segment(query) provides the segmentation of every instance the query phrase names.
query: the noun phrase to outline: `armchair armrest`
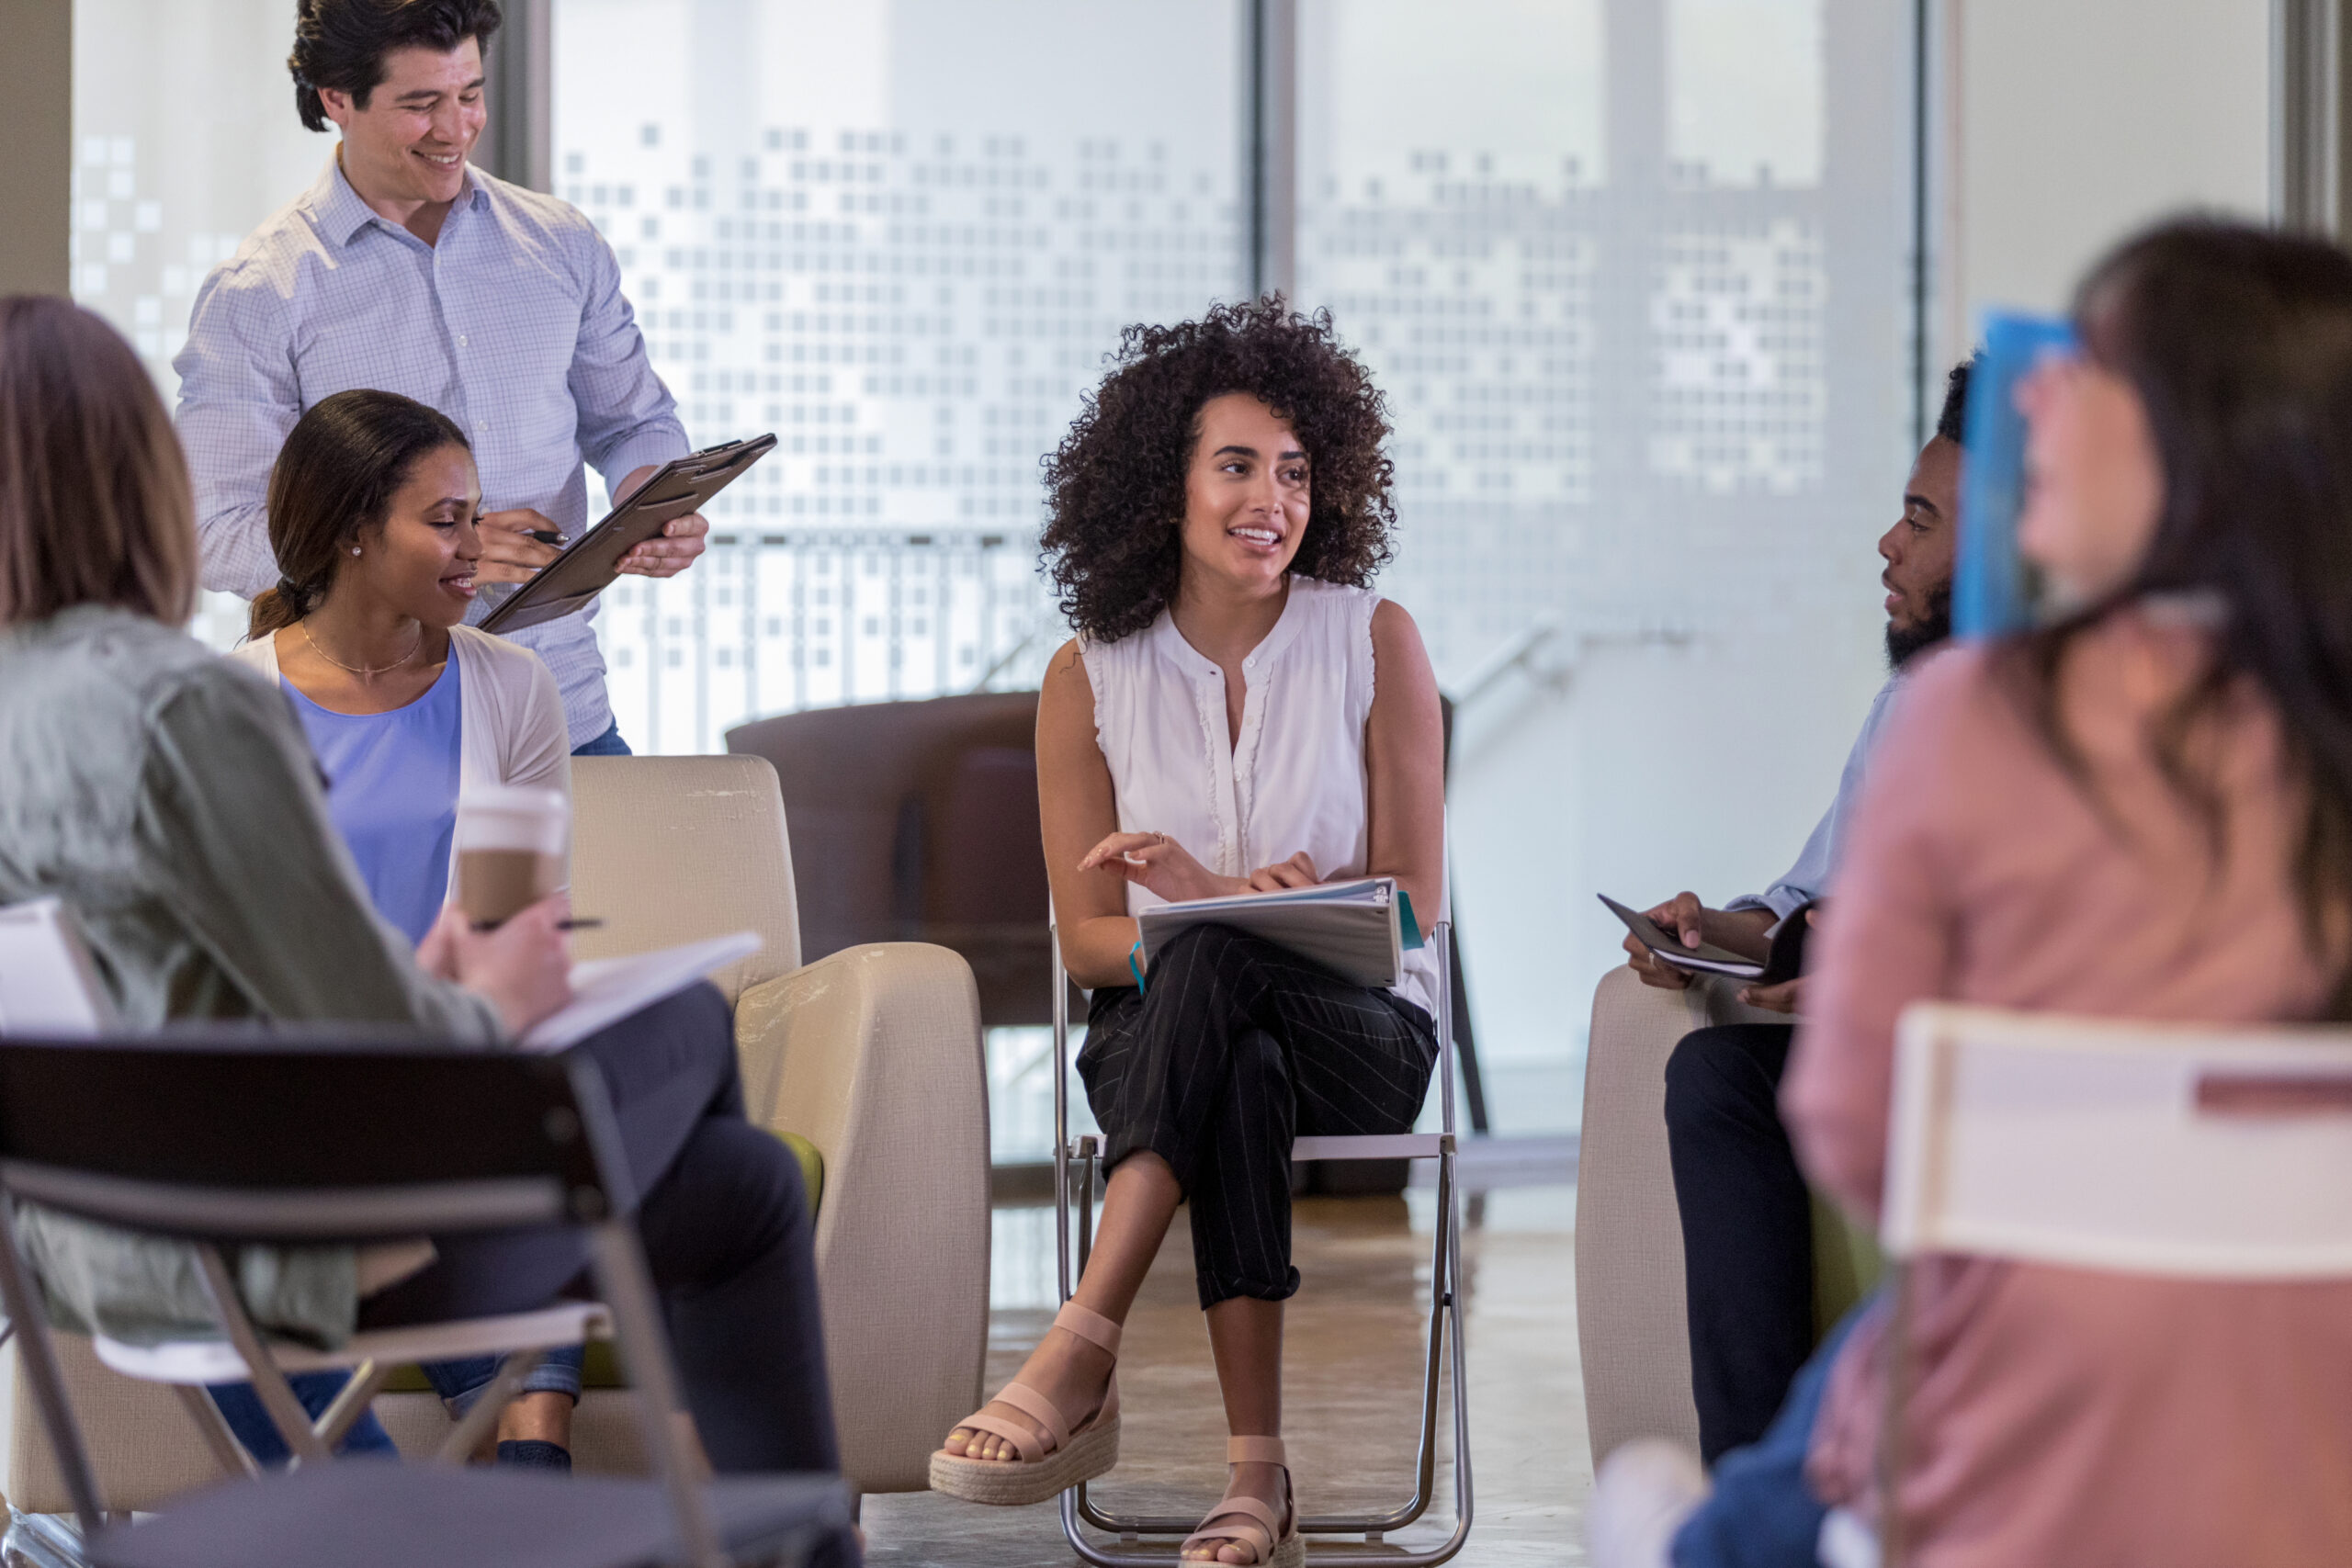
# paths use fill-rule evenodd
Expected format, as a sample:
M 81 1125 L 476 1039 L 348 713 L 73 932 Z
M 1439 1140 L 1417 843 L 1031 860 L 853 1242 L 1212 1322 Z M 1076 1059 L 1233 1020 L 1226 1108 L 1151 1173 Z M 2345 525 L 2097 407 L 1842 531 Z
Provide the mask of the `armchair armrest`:
M 815 1236 L 817 1268 L 845 1472 L 865 1491 L 914 1490 L 926 1486 L 928 1456 L 956 1422 L 978 1405 L 987 1336 L 990 1215 L 987 1092 L 977 996 L 969 967 L 954 952 L 926 943 L 877 943 L 851 948 L 743 991 L 736 1007 L 737 1038 L 750 1118 L 806 1138 L 821 1153 L 826 1171 Z
M 1747 1008 L 1735 998 L 1739 984 L 1704 976 L 1680 992 L 1645 986 L 1630 967 L 1622 965 L 1606 975 L 1595 993 L 1589 1045 L 1577 1199 L 1576 1269 L 1578 1334 L 1591 1451 L 1596 1464 L 1630 1438 L 1665 1437 L 1699 1448 L 1691 1381 L 1682 1241 L 1664 1120 L 1665 1067 L 1678 1042 L 1691 1030 L 1736 1022 L 1789 1022 L 1788 1016 Z

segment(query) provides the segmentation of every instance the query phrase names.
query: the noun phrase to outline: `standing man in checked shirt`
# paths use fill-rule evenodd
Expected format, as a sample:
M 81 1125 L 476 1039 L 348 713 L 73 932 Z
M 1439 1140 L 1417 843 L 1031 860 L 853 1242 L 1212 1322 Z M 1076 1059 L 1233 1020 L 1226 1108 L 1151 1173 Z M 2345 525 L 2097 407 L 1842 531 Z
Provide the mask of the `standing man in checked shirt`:
M 574 540 L 587 525 L 584 463 L 594 463 L 617 497 L 690 448 L 671 395 L 650 366 L 610 247 L 574 207 L 471 170 L 466 160 L 485 125 L 483 53 L 502 18 L 495 0 L 300 0 L 291 70 L 304 125 L 342 131 L 337 155 L 309 191 L 268 220 L 202 285 L 176 369 L 183 379 L 177 423 L 195 476 L 204 586 L 251 597 L 278 581 L 264 504 L 269 474 L 285 436 L 307 407 L 337 391 L 364 387 L 404 393 L 449 415 L 471 440 L 483 491 L 481 582 L 525 582 L 560 551 L 533 534 Z M 607 700 L 591 607 L 512 636 L 538 653 L 558 679 L 575 755 L 627 753 Z M 621 570 L 652 578 L 676 575 L 705 550 L 706 520 L 688 515 L 625 557 Z M 470 616 L 477 620 L 504 595 L 485 594 Z

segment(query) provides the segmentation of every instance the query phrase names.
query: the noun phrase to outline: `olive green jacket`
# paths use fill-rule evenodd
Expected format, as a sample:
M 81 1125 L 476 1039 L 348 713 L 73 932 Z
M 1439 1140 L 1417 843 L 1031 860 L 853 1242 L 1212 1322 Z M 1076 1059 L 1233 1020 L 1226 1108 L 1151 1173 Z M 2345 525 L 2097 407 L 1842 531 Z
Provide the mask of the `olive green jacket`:
M 434 1040 L 488 1045 L 502 1036 L 496 1013 L 481 997 L 421 972 L 405 940 L 375 914 L 355 865 L 328 818 L 319 770 L 286 697 L 254 674 L 157 622 L 123 610 L 85 604 L 43 621 L 0 627 L 0 905 L 54 895 L 77 914 L 113 1004 L 129 1030 L 151 1032 L 176 1021 L 254 1019 L 288 1026 L 329 1021 L 407 1026 Z M 60 1324 L 135 1340 L 219 1333 L 187 1245 L 138 1236 L 23 1204 L 17 1224 Z M 332 1346 L 351 1333 L 357 1310 L 355 1252 L 339 1247 L 241 1248 L 234 1269 L 255 1321 L 282 1334 Z

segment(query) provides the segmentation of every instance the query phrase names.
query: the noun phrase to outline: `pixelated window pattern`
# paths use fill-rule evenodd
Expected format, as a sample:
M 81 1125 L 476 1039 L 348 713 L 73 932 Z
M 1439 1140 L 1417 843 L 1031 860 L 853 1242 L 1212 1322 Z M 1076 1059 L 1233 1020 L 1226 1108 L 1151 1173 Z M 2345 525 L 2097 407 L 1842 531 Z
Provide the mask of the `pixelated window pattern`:
M 600 619 L 626 728 L 657 750 L 702 749 L 749 713 L 1030 680 L 1060 632 L 1034 568 L 1040 456 L 1057 442 L 1122 325 L 1189 315 L 1243 288 L 1235 171 L 1148 138 L 1105 134 L 1060 138 L 769 126 L 730 154 L 684 152 L 674 127 L 594 116 L 560 152 L 557 185 L 614 243 L 651 350 L 697 443 L 774 427 L 782 449 L 715 508 L 718 542 L 706 570 L 615 590 Z M 1600 400 L 1635 398 L 1646 423 L 1635 456 L 1656 482 L 1702 494 L 1795 496 L 1822 486 L 1827 271 L 1811 213 L 1660 227 L 1647 296 L 1645 364 L 1608 360 L 1597 340 L 1596 284 L 1605 256 L 1636 236 L 1597 155 L 1540 158 L 1535 146 L 1418 148 L 1373 177 L 1315 184 L 1298 238 L 1302 299 L 1329 307 L 1390 394 L 1402 535 L 1388 588 L 1414 606 L 1444 673 L 1519 627 L 1594 594 L 1593 519 L 1614 509 L 1596 456 Z M 1820 6 L 1784 0 L 1672 0 L 1668 186 L 1792 191 L 1820 177 Z M 123 327 L 166 390 L 195 288 L 257 217 L 142 185 L 139 138 L 101 125 L 77 138 L 72 242 L 76 295 Z M 209 595 L 198 631 L 218 644 L 242 631 L 243 605 Z M 866 584 L 858 614 L 815 603 L 822 581 Z M 1743 53 L 1781 61 L 1774 83 L 1738 69 Z M 836 554 L 871 535 L 864 559 Z
M 1813 225 L 1792 217 L 1762 224 L 1725 223 L 1683 230 L 1665 237 L 1649 310 L 1654 349 L 1648 462 L 1656 474 L 1719 495 L 1751 490 L 1789 496 L 1819 485 L 1823 469 L 1822 430 L 1826 396 L 1821 326 L 1827 276 Z
M 609 594 L 600 626 L 622 725 L 664 750 L 716 747 L 726 728 L 761 712 L 1035 682 L 1062 632 L 1034 564 L 1042 510 L 1041 457 L 1057 445 L 1125 324 L 1180 318 L 1240 290 L 1230 175 L 1186 164 L 1163 142 L 1100 135 L 1043 145 L 1034 137 L 769 127 L 750 153 L 679 155 L 668 126 L 589 127 L 596 138 L 563 151 L 559 187 L 613 243 L 651 354 L 697 443 L 775 429 L 779 450 L 713 504 L 713 569 Z

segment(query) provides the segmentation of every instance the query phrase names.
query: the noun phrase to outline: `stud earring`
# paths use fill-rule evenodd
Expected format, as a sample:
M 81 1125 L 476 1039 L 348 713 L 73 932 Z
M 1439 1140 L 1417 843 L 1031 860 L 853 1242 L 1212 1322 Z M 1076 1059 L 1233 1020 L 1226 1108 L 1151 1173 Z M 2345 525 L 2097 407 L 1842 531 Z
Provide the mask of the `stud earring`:
M 362 552 L 360 547 L 354 547 L 351 552 L 352 556 L 358 557 Z

